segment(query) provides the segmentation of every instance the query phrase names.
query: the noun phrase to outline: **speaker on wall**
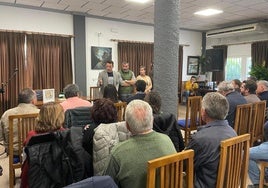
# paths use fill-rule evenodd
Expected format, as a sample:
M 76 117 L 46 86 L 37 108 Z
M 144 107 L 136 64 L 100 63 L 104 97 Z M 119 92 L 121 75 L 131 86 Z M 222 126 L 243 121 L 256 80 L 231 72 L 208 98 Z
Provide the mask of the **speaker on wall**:
M 213 72 L 216 71 L 223 71 L 224 65 L 223 53 L 223 49 L 210 49 L 206 50 L 206 65 L 207 69 L 205 70 Z

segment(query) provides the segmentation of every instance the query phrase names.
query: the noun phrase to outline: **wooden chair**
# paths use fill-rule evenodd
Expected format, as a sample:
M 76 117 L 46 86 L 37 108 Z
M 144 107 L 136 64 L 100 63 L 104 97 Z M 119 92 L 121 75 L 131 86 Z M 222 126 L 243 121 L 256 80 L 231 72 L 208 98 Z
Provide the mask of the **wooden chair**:
M 15 169 L 21 168 L 23 160 L 22 159 L 23 147 L 23 143 L 25 140 L 29 131 L 34 129 L 34 128 L 36 124 L 36 119 L 38 115 L 38 113 L 35 113 L 31 114 L 9 115 L 9 142 L 8 146 L 9 158 L 9 180 L 10 188 L 13 188 L 16 182 L 15 181 Z M 17 163 L 13 163 L 14 155 L 14 145 L 16 149 L 18 145 L 18 148 L 19 160 Z
M 91 88 L 90 86 L 90 100 L 94 100 L 99 99 L 101 98 L 100 87 L 96 86 L 92 86 Z
M 259 161 L 260 169 L 260 177 L 259 184 L 259 188 L 263 188 L 263 184 L 264 185 L 268 186 L 268 182 L 265 181 L 265 168 L 268 168 L 268 161 Z
M 185 145 L 187 145 L 192 130 L 197 130 L 197 127 L 201 125 L 201 103 L 202 97 L 200 96 L 191 96 L 193 97 L 189 97 L 188 100 L 186 110 L 186 115 L 185 119 L 181 120 L 178 120 L 178 124 L 183 131 L 184 129 L 185 135 Z
M 266 105 L 266 101 L 262 101 L 254 103 L 253 104 L 252 116 L 253 124 L 251 133 L 251 146 L 255 145 L 253 144 L 255 143 L 259 143 L 263 141 L 264 137 L 264 127 L 265 117 Z
M 159 186 L 156 186 L 157 182 L 160 183 L 160 188 L 183 188 L 183 184 L 185 183 L 187 188 L 193 188 L 193 167 L 194 151 L 192 150 L 186 150 L 181 152 L 162 157 L 148 161 L 147 174 L 147 188 L 154 188 Z M 186 177 L 185 179 L 184 177 L 183 166 L 186 165 Z M 183 182 L 184 178 L 187 182 Z M 157 178 L 157 177 L 159 177 L 159 182 Z
M 248 133 L 251 134 L 252 128 L 252 104 L 243 104 L 241 105 L 237 105 L 236 110 L 236 114 L 235 118 L 234 129 L 237 133 L 237 135 L 240 135 Z
M 247 184 L 247 176 L 249 160 L 250 134 L 245 134 L 243 135 L 237 136 L 229 139 L 223 140 L 220 147 L 221 148 L 217 179 L 217 184 L 216 188 L 238 188 L 238 187 L 242 188 L 246 188 Z
M 116 102 L 118 103 L 114 103 L 114 107 L 115 106 L 117 110 L 118 122 L 126 120 L 125 119 L 125 112 L 127 104 L 126 102 Z

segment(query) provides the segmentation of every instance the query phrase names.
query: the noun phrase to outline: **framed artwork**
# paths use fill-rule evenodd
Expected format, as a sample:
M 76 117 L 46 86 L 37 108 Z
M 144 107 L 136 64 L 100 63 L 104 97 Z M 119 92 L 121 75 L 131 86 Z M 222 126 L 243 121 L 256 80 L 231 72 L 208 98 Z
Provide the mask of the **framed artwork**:
M 43 103 L 52 102 L 56 101 L 55 100 L 55 89 L 43 89 Z
M 92 46 L 91 49 L 91 69 L 105 69 L 105 64 L 107 60 L 111 60 L 112 58 L 112 48 L 106 47 L 100 47 Z
M 187 75 L 198 75 L 199 73 L 199 56 L 188 56 L 187 67 Z

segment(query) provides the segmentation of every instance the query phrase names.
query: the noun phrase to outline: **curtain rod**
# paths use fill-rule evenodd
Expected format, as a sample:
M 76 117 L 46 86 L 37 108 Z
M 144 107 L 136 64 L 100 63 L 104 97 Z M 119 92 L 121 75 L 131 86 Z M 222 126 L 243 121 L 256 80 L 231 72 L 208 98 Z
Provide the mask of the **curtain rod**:
M 38 32 L 26 31 L 12 30 L 6 30 L 0 29 L 0 32 L 9 32 L 18 33 L 33 34 L 38 34 L 52 36 L 68 37 L 72 37 L 73 39 L 74 35 L 57 34 L 52 33 Z
M 136 43 L 151 44 L 153 44 L 153 42 L 149 42 L 139 41 L 123 40 L 117 39 L 110 39 L 110 41 L 115 42 L 121 42 Z M 179 44 L 179 45 L 188 47 L 189 46 L 191 45 L 187 44 Z

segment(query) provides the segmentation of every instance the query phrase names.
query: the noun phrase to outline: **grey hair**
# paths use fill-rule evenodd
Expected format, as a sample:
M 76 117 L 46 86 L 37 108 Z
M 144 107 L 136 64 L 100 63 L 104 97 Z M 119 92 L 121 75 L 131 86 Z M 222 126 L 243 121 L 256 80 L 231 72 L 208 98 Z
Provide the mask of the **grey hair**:
M 79 88 L 77 84 L 68 84 L 64 89 L 65 98 L 68 98 L 78 96 Z
M 229 81 L 222 81 L 222 83 L 221 81 L 217 87 L 219 92 L 225 91 L 224 92 L 230 91 L 234 91 L 234 87 L 232 83 Z
M 260 80 L 256 83 L 259 84 L 265 87 L 265 90 L 268 90 L 268 81 L 264 80 Z
M 28 104 L 32 102 L 32 101 L 36 96 L 35 90 L 34 92 L 33 90 L 29 88 L 25 88 L 19 93 L 18 98 L 18 103 L 26 103 Z
M 220 93 L 214 92 L 209 92 L 211 93 L 207 93 L 203 98 L 202 103 L 202 107 L 206 112 L 208 116 L 209 117 L 213 119 L 220 120 L 224 120 L 229 110 L 229 104 L 225 96 L 221 95 Z
M 127 106 L 125 116 L 126 122 L 128 123 L 129 127 L 130 130 L 133 135 L 143 133 L 143 132 L 151 130 L 153 126 L 153 116 L 152 109 L 148 103 L 144 101 L 140 100 L 132 100 Z

